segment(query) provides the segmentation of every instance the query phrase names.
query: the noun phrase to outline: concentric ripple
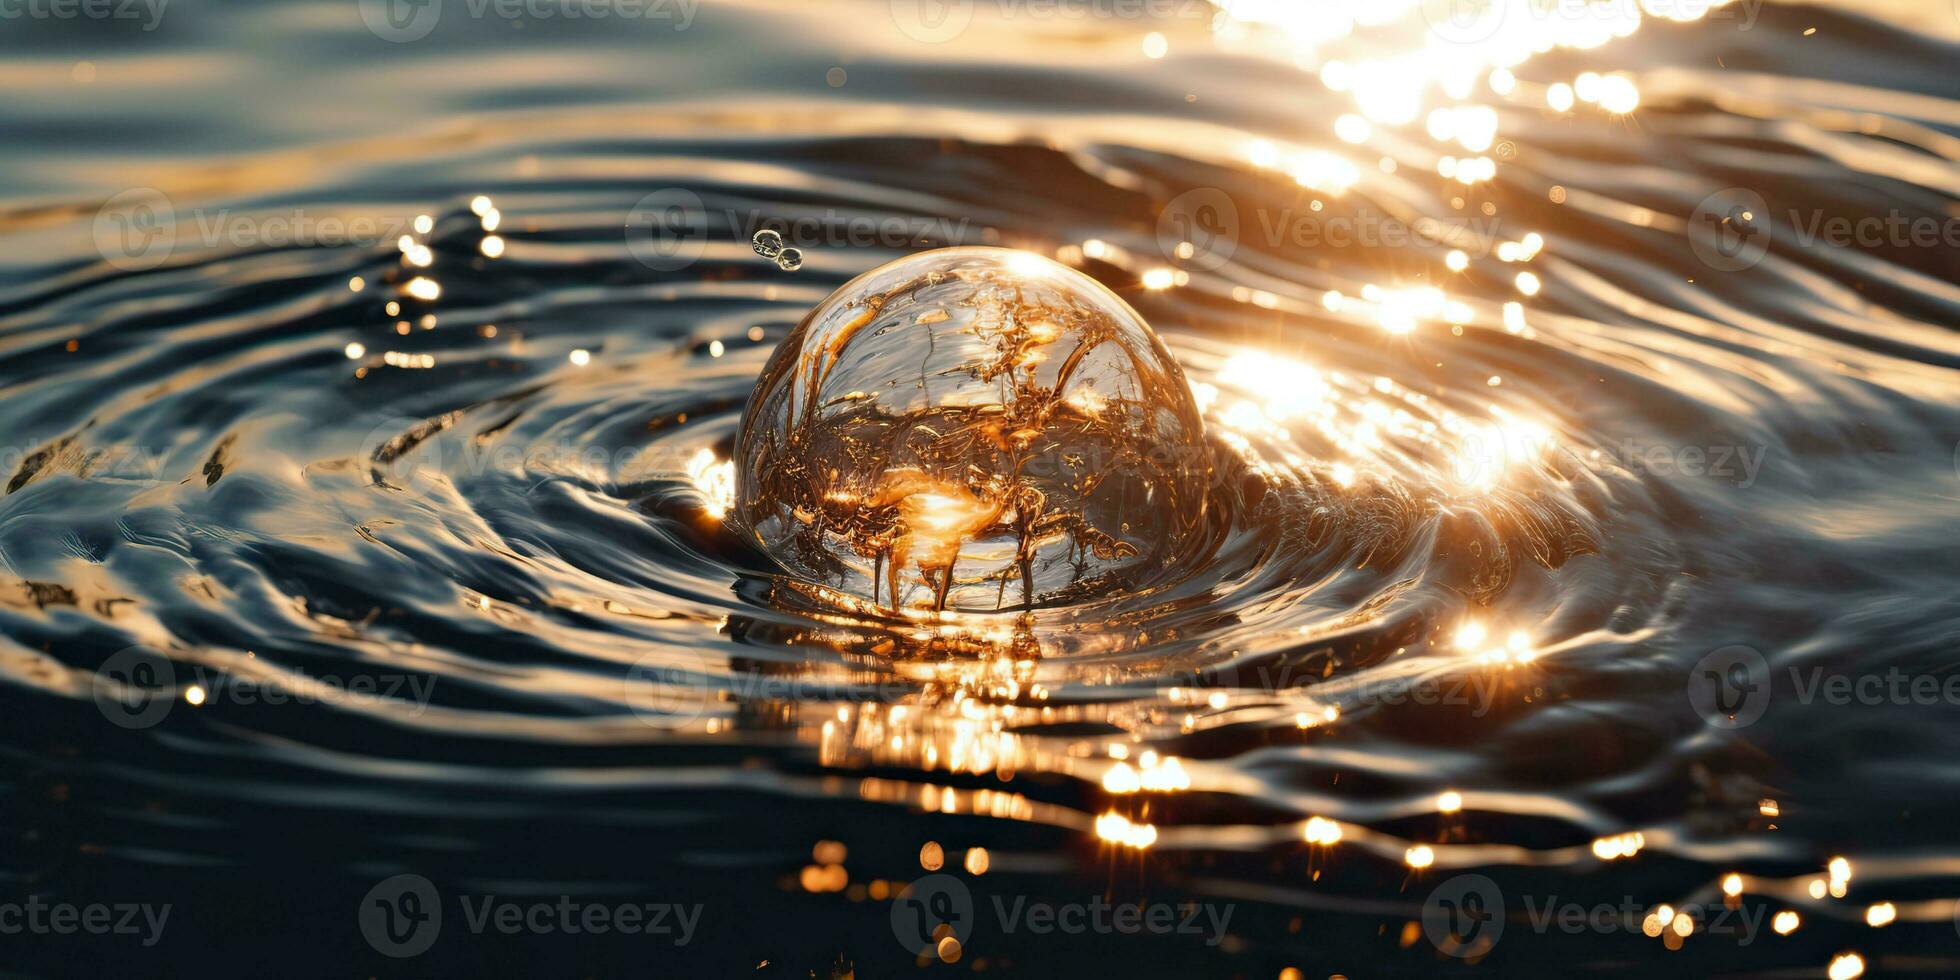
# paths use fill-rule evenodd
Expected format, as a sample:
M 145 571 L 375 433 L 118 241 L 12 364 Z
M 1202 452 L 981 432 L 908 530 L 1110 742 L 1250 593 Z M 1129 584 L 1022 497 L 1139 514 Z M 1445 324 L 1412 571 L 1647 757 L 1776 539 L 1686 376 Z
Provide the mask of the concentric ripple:
M 547 889 L 694 889 L 748 916 L 697 955 L 714 968 L 910 967 L 910 951 L 841 938 L 865 905 L 802 884 L 806 825 L 850 840 L 852 885 L 909 881 L 926 841 L 992 852 L 983 884 L 1067 895 L 1108 882 L 1242 907 L 1225 954 L 1140 943 L 1107 956 L 1277 975 L 1284 965 L 1434 970 L 1438 951 L 1406 928 L 1449 874 L 1477 870 L 1513 893 L 1642 904 L 1718 902 L 1726 878 L 1805 923 L 1778 946 L 1697 934 L 1672 961 L 1656 936 L 1537 935 L 1489 950 L 1490 962 L 1815 970 L 1846 950 L 1913 952 L 1951 938 L 1955 734 L 1933 714 L 1803 700 L 1786 691 L 1745 731 L 1698 718 L 1687 685 L 1703 658 L 1740 644 L 1777 672 L 1940 674 L 1952 655 L 1956 297 L 1949 252 L 1828 248 L 1778 226 L 1754 268 L 1719 274 L 1687 233 L 1709 196 L 1751 180 L 1768 203 L 1829 218 L 1896 201 L 1919 217 L 1953 213 L 1950 50 L 1915 41 L 1865 84 L 1793 78 L 1806 64 L 1759 41 L 1821 25 L 1815 44 L 1892 44 L 1897 32 L 1859 14 L 1766 7 L 1752 33 L 1666 23 L 1427 71 L 1413 90 L 1347 36 L 1302 38 L 1295 23 L 1164 30 L 1167 60 L 1114 27 L 1004 55 L 976 34 L 926 55 L 787 11 L 811 36 L 871 46 L 824 101 L 759 79 L 735 101 L 675 103 L 649 91 L 532 90 L 538 111 L 490 110 L 468 65 L 375 67 L 377 128 L 309 136 L 302 171 L 285 151 L 243 151 L 221 180 L 161 160 L 148 180 L 173 206 L 177 248 L 141 270 L 99 252 L 91 221 L 107 196 L 24 166 L 36 200 L 8 199 L 0 230 L 19 244 L 0 282 L 0 422 L 23 443 L 0 470 L 0 673 L 10 714 L 12 879 L 83 892 L 105 862 L 178 885 L 212 868 L 245 882 L 266 854 L 347 883 L 353 897 L 398 870 Z M 1204 563 L 1156 586 L 984 616 L 889 607 L 789 575 L 730 527 L 736 427 L 765 364 L 799 319 L 841 283 L 897 257 L 944 245 L 1006 245 L 1051 257 L 1117 292 L 1157 329 L 1210 433 Z M 388 233 L 346 243 L 199 242 L 198 221 L 264 222 L 296 211 L 369 216 Z M 135 687 L 162 694 L 148 728 L 104 723 Z M 644 52 L 586 36 L 565 49 L 629 71 Z M 766 226 L 804 254 L 789 272 L 749 245 Z M 739 21 L 705 21 L 718 43 L 764 43 Z M 824 927 L 758 938 L 755 923 L 792 916 Z M 386 128 L 413 107 L 447 126 L 409 134 Z M 1708 76 L 1718 53 L 1765 74 Z M 813 79 L 835 66 L 769 51 Z M 1894 902 L 1897 926 L 1868 925 L 1873 903 Z

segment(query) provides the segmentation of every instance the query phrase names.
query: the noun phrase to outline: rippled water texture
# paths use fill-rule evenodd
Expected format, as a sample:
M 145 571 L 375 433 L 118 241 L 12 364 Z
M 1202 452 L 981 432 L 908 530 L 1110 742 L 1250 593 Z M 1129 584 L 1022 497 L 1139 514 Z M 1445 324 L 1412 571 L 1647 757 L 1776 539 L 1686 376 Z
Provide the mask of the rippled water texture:
M 1314 4 L 1158 5 L 1151 16 L 1043 16 L 1041 7 L 979 3 L 962 31 L 897 4 L 653 3 L 643 18 L 518 18 L 450 2 L 425 37 L 346 2 L 176 3 L 158 21 L 12 18 L 0 26 L 0 433 L 1 902 L 170 904 L 162 939 L 31 934 L 6 965 L 30 973 L 778 975 L 1109 971 L 1250 977 L 1564 971 L 1801 976 L 1960 972 L 1956 642 L 1960 131 L 1955 12 L 1942 3 L 1688 6 L 1699 20 L 1593 15 L 1428 29 L 1415 6 Z M 895 258 L 946 244 L 1018 247 L 1075 267 L 1134 305 L 1182 367 L 1214 455 L 1198 564 L 1145 591 L 1072 595 L 999 613 L 897 611 L 779 571 L 733 524 L 735 429 L 775 345 L 837 285 Z M 691 941 L 470 930 L 453 896 L 699 904 Z M 393 875 L 422 874 L 449 900 L 440 939 L 417 959 L 387 959 L 358 912 Z M 1198 906 L 1196 930 L 1046 934 L 997 910 L 1098 900 Z M 936 870 L 967 889 L 975 920 L 959 951 L 901 943 L 904 884 Z M 767 227 L 803 254 L 791 272 L 749 245 Z M 1613 917 L 1568 930 L 1543 910 L 1606 904 Z M 1503 934 L 1435 928 L 1495 907 Z

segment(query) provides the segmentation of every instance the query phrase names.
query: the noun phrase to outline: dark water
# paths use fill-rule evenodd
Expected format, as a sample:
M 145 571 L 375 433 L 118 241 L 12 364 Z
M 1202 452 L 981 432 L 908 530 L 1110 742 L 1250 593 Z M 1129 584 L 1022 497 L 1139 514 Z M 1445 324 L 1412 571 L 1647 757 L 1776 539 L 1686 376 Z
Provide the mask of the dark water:
M 1947 4 L 1738 6 L 1523 60 L 1495 93 L 1479 45 L 1428 42 L 1416 12 L 1312 42 L 1339 4 L 1276 7 L 1295 27 L 1212 25 L 1210 6 L 1080 18 L 981 3 L 971 28 L 939 44 L 900 31 L 908 4 L 648 3 L 638 18 L 511 17 L 450 2 L 426 38 L 346 3 L 172 3 L 157 21 L 22 16 L 0 21 L 0 431 L 7 433 L 0 515 L 0 912 L 5 968 L 29 975 L 654 975 L 1142 972 L 1247 977 L 1573 971 L 1797 976 L 1960 971 L 1958 635 L 1960 91 Z M 1218 453 L 1214 547 L 1176 589 L 1013 616 L 885 617 L 781 577 L 716 514 L 738 418 L 761 366 L 806 310 L 847 279 L 906 253 L 945 244 L 1003 244 L 1061 258 L 1119 292 L 1157 328 L 1196 388 Z M 568 934 L 563 917 L 471 928 L 482 895 L 506 906 L 679 906 L 686 935 Z M 9 926 L 36 907 L 169 907 L 156 933 Z M 969 923 L 956 964 L 907 949 L 908 883 L 917 901 Z M 1546 109 L 1548 84 L 1621 71 L 1640 93 L 1630 115 L 1613 81 L 1564 112 Z M 758 228 L 780 228 L 806 260 L 788 273 L 749 249 Z M 441 905 L 442 924 L 375 940 L 376 911 L 412 924 L 420 896 Z M 1174 909 L 1156 928 L 1095 912 L 1104 902 Z M 1040 929 L 1031 907 L 1052 906 L 1108 927 Z M 1491 162 L 1490 178 L 1464 183 L 1445 156 Z M 1611 20 L 1539 21 L 1574 38 Z

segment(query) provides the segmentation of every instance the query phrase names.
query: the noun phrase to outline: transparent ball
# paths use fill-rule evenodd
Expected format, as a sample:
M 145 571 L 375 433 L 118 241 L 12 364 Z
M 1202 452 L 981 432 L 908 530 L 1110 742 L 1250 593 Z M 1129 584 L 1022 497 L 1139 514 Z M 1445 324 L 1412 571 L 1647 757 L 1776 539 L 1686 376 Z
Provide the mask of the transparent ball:
M 790 572 L 892 609 L 1015 610 L 1069 602 L 1160 582 L 1203 540 L 1210 460 L 1198 411 L 1182 372 L 1138 313 L 1091 277 L 1038 255 L 1009 249 L 961 247 L 909 255 L 851 280 L 815 307 L 776 350 L 750 398 L 736 442 L 738 524 Z

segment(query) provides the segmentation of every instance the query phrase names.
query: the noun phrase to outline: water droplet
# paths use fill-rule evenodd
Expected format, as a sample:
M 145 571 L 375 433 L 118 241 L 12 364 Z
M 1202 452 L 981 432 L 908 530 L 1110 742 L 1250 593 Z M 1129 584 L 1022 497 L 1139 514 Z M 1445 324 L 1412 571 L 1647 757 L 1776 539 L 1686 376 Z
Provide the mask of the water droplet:
M 802 254 L 799 250 L 793 247 L 781 249 L 779 254 L 775 256 L 775 260 L 780 269 L 787 271 L 795 271 L 801 267 L 803 259 Z
M 770 229 L 764 229 L 755 233 L 752 239 L 752 247 L 757 254 L 766 258 L 775 258 L 783 251 L 784 241 L 780 233 Z
M 1011 609 L 1064 602 L 1158 582 L 1202 540 L 1210 462 L 1199 415 L 1181 371 L 1141 317 L 1112 292 L 1080 272 L 1033 254 L 1000 248 L 951 248 L 905 257 L 854 279 L 816 306 L 778 348 L 751 397 L 735 447 L 739 523 L 790 572 L 892 608 Z

